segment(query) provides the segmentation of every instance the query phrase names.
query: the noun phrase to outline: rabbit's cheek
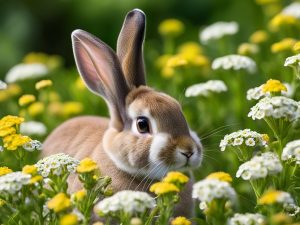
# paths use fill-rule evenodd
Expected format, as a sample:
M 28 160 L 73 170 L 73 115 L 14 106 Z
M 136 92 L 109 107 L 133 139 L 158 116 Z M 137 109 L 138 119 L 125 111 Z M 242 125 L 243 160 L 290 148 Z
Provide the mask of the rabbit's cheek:
M 159 162 L 164 160 L 161 160 L 162 156 L 162 152 L 168 145 L 169 139 L 169 135 L 165 133 L 161 133 L 154 135 L 153 138 L 150 148 L 149 155 L 150 162 L 154 163 L 158 163 Z

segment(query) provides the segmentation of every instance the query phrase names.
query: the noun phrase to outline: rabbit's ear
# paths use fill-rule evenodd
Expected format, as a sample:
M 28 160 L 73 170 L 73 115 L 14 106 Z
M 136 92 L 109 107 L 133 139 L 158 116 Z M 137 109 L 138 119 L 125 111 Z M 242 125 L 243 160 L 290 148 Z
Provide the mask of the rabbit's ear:
M 124 73 L 127 84 L 130 88 L 136 87 L 146 84 L 145 77 L 144 63 L 143 54 L 143 46 L 145 30 L 145 22 L 146 20 L 145 15 L 142 11 L 138 9 L 134 9 L 128 13 L 124 21 L 123 26 L 118 38 L 117 45 L 117 55 L 121 63 L 122 69 Z
M 119 61 L 114 51 L 103 42 L 94 36 L 82 30 L 74 30 L 72 36 L 73 50 L 77 67 L 81 76 L 89 89 L 96 94 L 104 97 L 109 104 L 111 116 L 119 122 L 124 122 L 126 117 L 125 102 L 125 98 L 129 91 L 125 80 L 122 71 Z

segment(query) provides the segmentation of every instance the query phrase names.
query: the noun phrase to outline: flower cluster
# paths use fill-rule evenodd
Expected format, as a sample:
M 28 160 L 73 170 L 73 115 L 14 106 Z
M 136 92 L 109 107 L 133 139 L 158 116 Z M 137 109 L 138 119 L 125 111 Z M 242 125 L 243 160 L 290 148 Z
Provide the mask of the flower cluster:
M 264 92 L 263 90 L 263 86 L 265 85 L 260 85 L 260 86 L 253 88 L 249 89 L 247 92 L 247 100 L 258 100 L 264 97 L 271 97 L 271 96 L 270 92 Z M 287 83 L 283 83 L 284 85 L 287 89 L 287 91 L 281 91 L 281 95 L 285 96 L 286 97 L 291 97 L 293 95 L 294 91 L 291 85 Z
M 282 166 L 279 159 L 275 153 L 270 152 L 266 152 L 258 156 L 254 156 L 251 160 L 246 162 L 241 165 L 240 166 L 236 174 L 236 177 L 240 177 L 245 180 L 253 180 L 257 179 L 264 178 L 269 175 L 274 175 L 280 173 L 282 170 Z
M 228 200 L 232 203 L 236 203 L 236 193 L 229 183 L 225 181 L 221 181 L 217 179 L 205 179 L 203 180 L 198 182 L 193 185 L 193 188 L 192 197 L 201 201 L 200 206 L 200 208 L 204 209 L 206 207 L 203 207 L 211 202 L 216 199 L 224 199 Z
M 228 225 L 264 225 L 266 221 L 265 222 L 265 218 L 263 215 L 256 213 L 255 214 L 249 213 L 244 214 L 236 213 L 233 217 L 228 220 Z
M 14 194 L 18 193 L 23 187 L 25 185 L 29 184 L 31 177 L 31 175 L 22 173 L 23 172 L 13 172 L 6 174 L 7 175 L 0 176 L 0 193 L 3 194 L 7 193 Z
M 187 88 L 185 95 L 186 97 L 197 96 L 203 96 L 207 97 L 208 96 L 212 93 L 219 93 L 227 91 L 227 87 L 223 81 L 219 80 L 210 80 L 204 83 L 201 83 L 193 85 Z
M 192 224 L 187 218 L 183 217 L 177 217 L 171 221 L 171 225 L 190 225 Z
M 300 104 L 292 99 L 282 96 L 276 96 L 274 97 L 266 97 L 260 100 L 256 105 L 252 107 L 248 115 L 249 118 L 250 116 L 253 120 L 258 119 L 262 119 L 268 117 L 272 117 L 276 119 L 282 118 L 286 118 L 287 120 L 292 121 L 297 120 L 300 116 Z
M 104 214 L 104 215 L 112 213 L 116 213 L 122 211 L 132 214 L 145 212 L 146 210 L 154 208 L 156 204 L 154 199 L 148 194 L 144 192 L 133 191 L 125 190 L 126 191 L 121 191 L 108 198 L 106 198 L 98 203 L 95 207 L 95 211 L 99 214 Z
M 239 28 L 238 24 L 235 22 L 217 22 L 207 27 L 201 31 L 199 36 L 201 41 L 201 42 L 206 43 L 212 40 L 214 40 L 222 38 L 224 36 L 229 35 L 233 35 L 237 33 Z
M 230 134 L 225 135 L 225 136 L 221 141 L 219 146 L 221 149 L 221 151 L 223 151 L 228 147 L 244 146 L 251 147 L 259 146 L 266 147 L 268 143 L 268 136 L 265 134 L 261 134 L 257 132 L 253 131 L 249 129 L 243 129 L 245 130 L 240 130 L 236 132 L 234 132 Z
M 242 69 L 247 71 L 250 73 L 254 73 L 256 70 L 256 63 L 250 58 L 246 56 L 236 55 L 228 55 L 226 56 L 221 57 L 214 59 L 214 61 L 212 63 L 212 69 L 215 70 L 220 69 L 229 70 L 233 69 L 234 70 L 242 70 Z
M 281 159 L 284 161 L 289 160 L 294 161 L 297 163 L 295 164 L 300 164 L 300 140 L 296 140 L 288 143 L 286 145 L 283 149 L 282 156 L 281 154 Z
M 36 140 L 32 140 L 28 142 L 23 145 L 23 148 L 28 151 L 31 152 L 35 150 L 39 150 L 38 151 L 42 150 L 42 143 L 40 141 Z
M 66 170 L 71 173 L 75 172 L 76 168 L 79 163 L 79 161 L 63 153 L 57 153 L 59 154 L 52 155 L 48 157 L 46 157 L 38 161 L 35 165 L 37 167 L 38 171 L 43 177 L 47 177 L 50 175 L 55 174 L 53 175 L 58 175 L 62 174 L 63 171 Z
M 278 203 L 278 204 L 289 205 L 294 205 L 294 200 L 290 194 L 290 193 L 282 191 L 272 190 L 267 192 L 259 199 L 258 200 L 258 204 L 263 205 L 270 205 Z

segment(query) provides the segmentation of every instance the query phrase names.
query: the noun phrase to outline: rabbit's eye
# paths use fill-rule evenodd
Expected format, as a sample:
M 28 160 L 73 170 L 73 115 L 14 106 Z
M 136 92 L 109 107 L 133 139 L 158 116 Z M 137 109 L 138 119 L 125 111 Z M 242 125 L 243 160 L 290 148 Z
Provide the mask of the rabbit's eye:
M 150 131 L 149 122 L 147 118 L 145 117 L 138 117 L 136 121 L 136 123 L 137 129 L 139 133 L 149 133 Z

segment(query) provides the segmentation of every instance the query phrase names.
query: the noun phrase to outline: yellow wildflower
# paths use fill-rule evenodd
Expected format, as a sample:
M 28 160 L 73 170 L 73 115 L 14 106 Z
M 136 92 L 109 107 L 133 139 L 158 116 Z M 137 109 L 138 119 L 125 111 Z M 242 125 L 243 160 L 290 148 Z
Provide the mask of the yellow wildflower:
M 78 224 L 78 218 L 76 214 L 72 213 L 68 214 L 67 214 L 61 217 L 59 223 L 59 225 L 74 225 Z
M 5 206 L 6 201 L 2 199 L 0 199 L 0 206 L 1 208 L 4 204 Z
M 205 178 L 208 179 L 216 179 L 222 181 L 228 182 L 228 183 L 232 182 L 232 176 L 231 178 L 230 174 L 223 172 L 215 172 L 210 174 Z
M 279 42 L 277 42 L 273 44 L 272 43 L 271 50 L 274 54 L 275 53 L 286 51 L 292 51 L 292 49 L 296 42 L 296 40 L 291 38 L 286 38 L 282 40 Z
M 190 225 L 192 224 L 187 218 L 183 217 L 177 217 L 171 221 L 171 225 Z
M 79 102 L 67 102 L 65 103 L 64 103 L 62 107 L 63 107 L 62 110 L 63 116 L 67 117 L 70 116 L 78 114 L 82 112 L 83 110 L 83 105 Z
M 83 200 L 86 196 L 87 194 L 86 190 L 84 189 L 82 189 L 74 193 L 72 197 L 76 200 L 79 201 Z
M 172 77 L 173 75 L 174 77 L 175 72 L 174 68 L 168 67 L 164 67 L 161 72 L 163 77 L 168 78 Z
M 158 28 L 159 32 L 162 36 L 173 37 L 179 36 L 179 35 L 183 33 L 184 29 L 184 24 L 180 21 L 176 19 L 169 19 L 165 20 L 160 23 Z
M 270 136 L 269 138 L 268 134 L 262 134 L 262 139 L 266 142 L 268 143 L 270 140 Z
M 31 141 L 31 140 L 28 136 L 24 136 L 20 134 L 12 134 L 3 138 L 4 147 L 8 150 L 16 150 L 17 148 L 22 146 L 27 143 Z
M 263 205 L 267 204 L 267 205 L 276 203 L 281 195 L 282 195 L 282 192 L 280 191 L 274 190 L 270 190 L 272 191 L 269 191 L 262 195 L 260 199 L 258 199 L 258 204 Z
M 0 167 L 0 176 L 1 176 L 14 172 L 12 170 L 7 167 L 3 166 L 5 167 Z
M 21 124 L 24 120 L 24 118 L 15 116 L 8 115 L 4 117 L 0 120 L 0 129 L 4 129 L 10 127 Z
M 91 225 L 105 225 L 101 222 L 96 222 Z
M 85 89 L 85 85 L 82 79 L 80 78 L 82 77 L 78 77 L 76 80 L 75 84 L 76 88 L 78 88 L 80 90 L 84 90 Z
M 187 60 L 182 57 L 182 55 L 175 55 L 171 57 L 170 57 L 167 62 L 166 65 L 168 67 L 174 68 L 179 67 L 181 67 L 187 64 Z
M 243 44 L 239 45 L 238 50 L 238 54 L 243 55 L 252 55 L 258 53 L 259 49 L 257 45 L 249 43 L 241 43 Z
M 167 54 L 163 55 L 162 55 L 157 58 L 155 63 L 158 68 L 162 68 L 165 67 L 168 61 L 172 56 L 173 55 Z
M 71 204 L 71 202 L 67 195 L 64 193 L 59 193 L 52 198 L 52 199 L 47 202 L 47 207 L 55 212 L 60 212 L 69 208 L 70 208 Z
M 276 92 L 287 91 L 287 89 L 285 85 L 283 84 L 278 80 L 275 80 L 271 79 L 269 80 L 263 85 L 262 90 L 264 93 L 269 92 Z
M 171 193 L 178 193 L 180 191 L 178 187 L 177 188 L 174 184 L 170 183 L 162 182 L 158 182 L 150 186 L 150 192 L 152 192 L 156 194 L 157 195 L 161 195 Z
M 51 102 L 55 102 L 60 101 L 60 97 L 58 93 L 54 91 L 51 91 L 49 94 L 49 99 Z
M 34 95 L 32 95 L 26 94 L 28 95 L 24 95 L 19 98 L 19 105 L 21 106 L 25 106 L 35 101 L 36 99 Z
M 22 172 L 26 174 L 35 175 L 37 172 L 37 168 L 33 165 L 25 165 L 22 170 Z
M 86 173 L 91 172 L 97 169 L 98 167 L 96 162 L 89 158 L 84 158 L 84 159 L 80 161 L 80 163 L 77 167 L 76 171 L 79 173 Z
M 0 137 L 4 137 L 9 135 L 12 134 L 16 133 L 16 129 L 13 127 L 10 127 L 2 129 L 0 127 Z
M 32 177 L 29 182 L 29 184 L 34 184 L 38 182 L 43 180 L 43 177 L 41 175 L 37 175 L 33 177 Z
M 141 219 L 137 217 L 135 217 L 130 220 L 130 225 L 143 225 L 143 223 Z
M 36 90 L 45 89 L 43 88 L 49 87 L 53 85 L 53 82 L 50 80 L 42 80 L 38 82 L 35 84 L 35 85 Z
M 188 182 L 190 178 L 185 175 L 179 172 L 173 171 L 170 172 L 168 172 L 168 174 L 163 178 L 162 182 L 177 184 L 177 183 L 182 184 L 184 184 Z
M 271 20 L 269 25 L 271 30 L 276 31 L 277 31 L 283 26 L 293 26 L 298 24 L 297 18 L 293 16 L 289 15 L 282 14 L 278 14 Z
M 6 90 L 10 96 L 15 96 L 19 95 L 22 91 L 21 87 L 19 85 L 15 84 L 10 84 Z
M 282 213 L 278 213 L 272 216 L 271 218 L 272 224 L 291 224 L 292 222 L 292 221 L 291 217 L 286 214 L 281 212 Z
M 299 53 L 300 51 L 300 41 L 298 41 L 294 44 L 293 49 L 293 51 L 297 53 Z
M 178 47 L 178 53 L 186 54 L 191 55 L 198 55 L 203 53 L 203 50 L 200 45 L 196 42 L 187 42 L 183 44 Z
M 269 36 L 267 32 L 263 30 L 258 30 L 252 34 L 249 39 L 251 43 L 256 44 L 260 44 L 266 42 L 269 38 Z
M 39 115 L 44 112 L 45 108 L 44 103 L 40 102 L 35 102 L 30 105 L 29 106 L 27 109 L 30 116 L 34 117 Z

